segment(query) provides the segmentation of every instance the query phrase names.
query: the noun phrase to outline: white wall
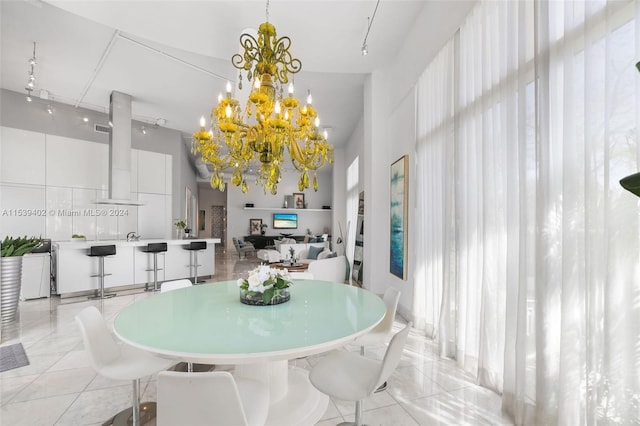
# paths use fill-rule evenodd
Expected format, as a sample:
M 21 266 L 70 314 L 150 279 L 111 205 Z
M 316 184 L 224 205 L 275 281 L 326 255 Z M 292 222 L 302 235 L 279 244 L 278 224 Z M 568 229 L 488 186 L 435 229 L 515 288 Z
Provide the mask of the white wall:
M 415 229 L 413 211 L 416 196 L 414 187 L 415 135 L 415 113 L 413 89 L 420 75 L 444 43 L 454 35 L 475 1 L 457 1 L 453 2 L 430 2 L 425 5 L 394 61 L 387 67 L 374 71 L 368 78 L 365 85 L 363 161 L 361 165 L 364 175 L 365 207 L 364 285 L 377 293 L 383 293 L 390 284 L 402 292 L 398 311 L 409 318 L 413 295 L 413 261 L 415 237 L 411 230 Z M 389 170 L 391 163 L 404 154 L 409 154 L 409 173 L 408 276 L 406 281 L 400 280 L 389 272 Z M 433 15 L 442 16 L 438 26 L 427 25 L 428 18 Z
M 300 192 L 297 186 L 297 173 L 289 172 L 283 172 L 282 182 L 278 185 L 278 191 L 277 195 L 265 194 L 262 188 L 251 185 L 250 189 L 248 194 L 243 194 L 239 188 L 227 183 L 227 249 L 233 249 L 232 237 L 241 238 L 249 234 L 249 219 L 262 219 L 263 223 L 267 224 L 266 235 L 280 235 L 280 232 L 291 232 L 297 235 L 304 235 L 308 227 L 314 234 L 322 234 L 325 227 L 329 228 L 331 234 L 332 218 L 332 210 L 319 212 L 307 211 L 300 209 L 290 210 L 298 214 L 298 229 L 289 231 L 273 229 L 272 213 L 282 208 L 285 196 Z M 308 209 L 321 209 L 323 205 L 332 205 L 332 176 L 327 172 L 320 172 L 318 176 L 319 188 L 318 192 L 308 189 L 304 191 L 305 199 L 308 203 Z M 245 203 L 253 203 L 255 207 L 274 209 L 272 210 L 244 210 Z
M 77 205 L 87 205 L 89 201 L 99 197 L 85 190 L 99 191 L 105 199 L 109 182 L 103 178 L 104 164 L 108 164 L 108 135 L 95 132 L 92 126 L 96 123 L 106 125 L 108 121 L 108 114 L 53 102 L 55 113 L 50 116 L 46 111 L 47 103 L 35 97 L 33 103 L 26 102 L 24 94 L 1 89 L 0 94 L 0 126 L 30 132 L 38 136 L 39 140 L 10 144 L 2 140 L 6 154 L 17 160 L 11 162 L 3 150 L 1 170 L 14 169 L 4 173 L 14 174 L 16 166 L 21 172 L 18 180 L 25 179 L 22 183 L 15 180 L 5 183 L 13 185 L 33 184 L 35 179 L 42 186 L 44 173 L 54 173 L 46 186 L 52 188 L 68 188 L 56 195 L 49 190 L 49 202 L 55 199 L 67 201 L 55 202 L 51 205 L 73 206 L 68 190 L 72 187 L 71 194 Z M 148 238 L 165 233 L 164 226 L 171 236 L 171 222 L 173 218 L 185 216 L 185 189 L 188 185 L 197 195 L 194 170 L 189 162 L 188 151 L 179 131 L 167 128 L 150 126 L 146 122 L 147 134 L 143 135 L 139 128 L 143 123 L 132 121 L 132 152 L 146 152 L 144 159 L 131 158 L 135 167 L 140 161 L 143 166 L 141 187 L 134 191 L 147 205 L 142 210 L 142 215 L 130 213 L 129 217 L 109 220 L 105 225 L 100 218 L 95 225 L 96 237 L 116 236 L 134 230 Z M 53 150 L 49 159 L 42 163 L 46 150 L 32 150 L 28 153 L 18 151 L 23 143 L 46 145 L 45 141 L 51 144 L 58 142 L 71 150 Z M 45 234 L 46 223 L 33 219 L 12 230 L 11 234 Z M 92 235 L 92 230 L 85 232 L 89 225 L 76 218 L 71 226 L 71 232 Z M 9 193 L 8 199 L 0 194 L 0 208 L 22 204 Z M 65 223 L 58 236 L 70 238 L 68 220 L 57 219 Z M 165 219 L 155 213 L 155 209 L 168 207 L 169 211 Z M 69 169 L 69 176 L 56 176 L 54 169 Z M 32 200 L 38 190 L 47 201 L 46 191 L 30 188 Z M 138 183 L 136 171 L 132 175 L 132 187 L 137 188 Z M 159 156 L 152 153 L 164 155 L 164 166 Z M 84 123 L 82 117 L 88 117 L 89 123 Z M 161 190 L 154 186 L 159 186 L 161 181 L 164 186 Z M 170 157 L 170 166 L 166 161 Z M 96 176 L 100 176 L 98 185 Z
M 73 234 L 83 234 L 90 240 L 101 239 L 123 239 L 128 232 L 135 232 L 147 238 L 168 238 L 171 234 L 171 218 L 172 196 L 171 190 L 172 160 L 171 155 L 131 149 L 131 199 L 143 202 L 143 206 L 111 206 L 94 204 L 92 200 L 108 197 L 108 146 L 100 143 L 0 126 L 0 213 L 2 217 L 0 224 L 0 235 L 33 235 L 56 240 L 69 240 Z

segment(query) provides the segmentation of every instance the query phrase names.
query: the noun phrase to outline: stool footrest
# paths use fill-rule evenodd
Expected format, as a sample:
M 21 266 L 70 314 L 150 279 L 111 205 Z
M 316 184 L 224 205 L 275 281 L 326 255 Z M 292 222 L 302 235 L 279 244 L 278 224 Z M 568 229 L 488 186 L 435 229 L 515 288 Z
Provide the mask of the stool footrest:
M 99 277 L 102 275 L 97 274 L 95 275 L 90 275 L 90 277 Z M 104 274 L 105 278 L 106 276 L 110 276 L 113 274 L 109 273 Z
M 152 272 L 155 270 L 153 269 L 147 269 L 144 271 L 148 272 Z M 157 271 L 161 271 L 165 269 L 162 268 L 158 268 Z

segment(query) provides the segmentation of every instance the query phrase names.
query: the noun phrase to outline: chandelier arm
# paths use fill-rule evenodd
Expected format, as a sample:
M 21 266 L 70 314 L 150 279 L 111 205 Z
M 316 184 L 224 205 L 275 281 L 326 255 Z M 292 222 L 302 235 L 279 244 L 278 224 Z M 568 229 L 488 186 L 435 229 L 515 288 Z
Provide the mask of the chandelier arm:
M 259 61 L 260 55 L 258 40 L 250 34 L 244 33 L 240 36 L 240 43 L 244 50 L 244 55 L 236 54 L 232 55 L 232 64 L 236 69 L 243 70 L 250 70 L 251 66 L 254 61 Z

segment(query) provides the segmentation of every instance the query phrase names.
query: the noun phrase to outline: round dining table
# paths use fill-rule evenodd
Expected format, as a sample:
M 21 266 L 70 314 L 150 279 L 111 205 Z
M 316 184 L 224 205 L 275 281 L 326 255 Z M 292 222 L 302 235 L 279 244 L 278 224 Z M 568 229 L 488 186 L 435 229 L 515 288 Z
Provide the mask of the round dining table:
M 235 375 L 256 379 L 268 384 L 270 391 L 270 408 L 266 424 L 274 425 L 293 424 L 314 424 L 323 416 L 328 404 L 328 397 L 315 389 L 308 380 L 308 371 L 288 364 L 289 360 L 320 353 L 343 346 L 376 326 L 382 319 L 386 311 L 385 305 L 379 297 L 367 290 L 343 284 L 314 280 L 297 280 L 290 288 L 291 300 L 282 304 L 265 306 L 245 305 L 240 302 L 237 281 L 228 281 L 198 285 L 151 296 L 124 308 L 114 319 L 114 333 L 124 342 L 147 351 L 189 362 L 215 364 L 235 364 Z

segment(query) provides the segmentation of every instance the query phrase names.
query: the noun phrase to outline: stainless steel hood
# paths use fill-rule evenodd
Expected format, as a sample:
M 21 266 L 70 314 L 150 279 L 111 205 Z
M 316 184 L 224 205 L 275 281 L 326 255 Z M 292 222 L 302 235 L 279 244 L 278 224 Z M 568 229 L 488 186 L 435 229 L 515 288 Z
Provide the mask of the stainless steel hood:
M 112 126 L 109 138 L 109 198 L 95 200 L 96 204 L 126 205 L 139 206 L 144 204 L 131 199 L 131 143 L 132 129 L 131 124 L 132 110 L 131 96 L 117 91 L 113 91 L 110 96 L 109 118 Z

